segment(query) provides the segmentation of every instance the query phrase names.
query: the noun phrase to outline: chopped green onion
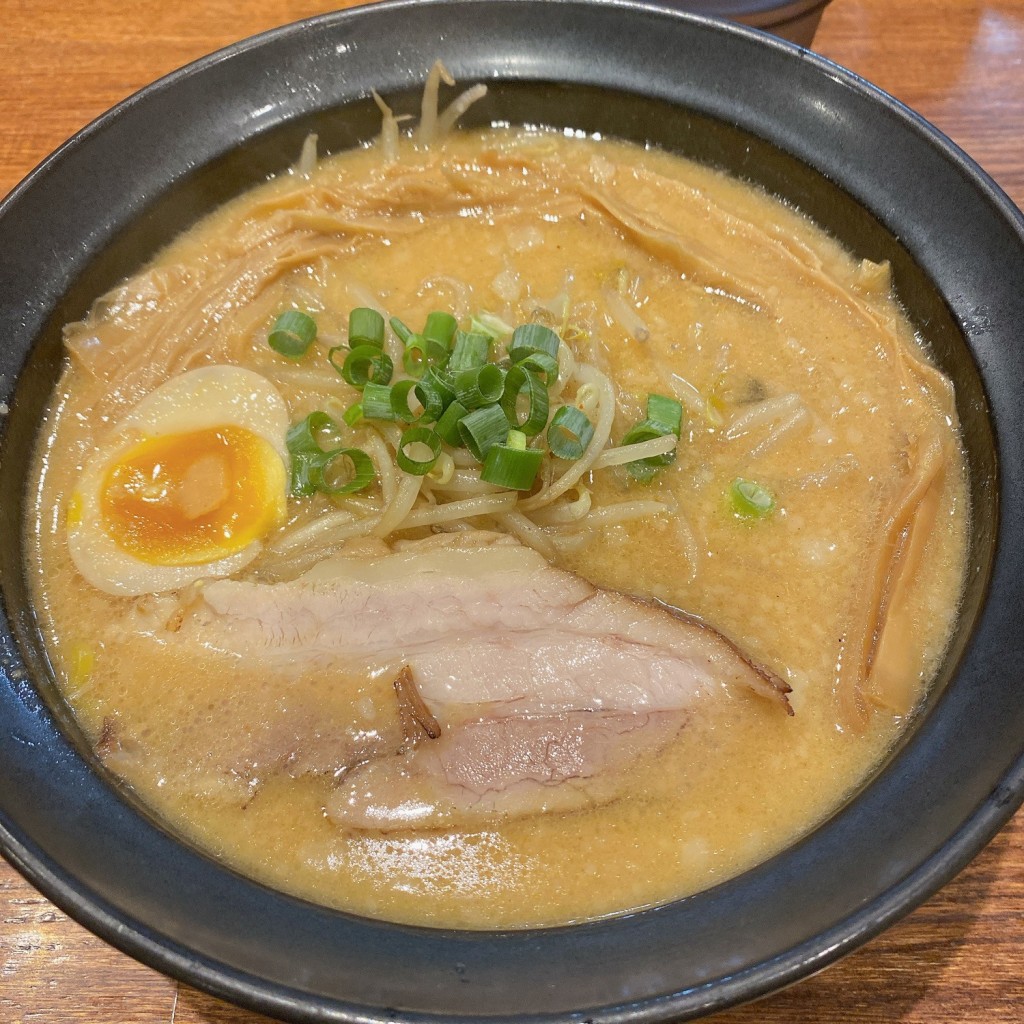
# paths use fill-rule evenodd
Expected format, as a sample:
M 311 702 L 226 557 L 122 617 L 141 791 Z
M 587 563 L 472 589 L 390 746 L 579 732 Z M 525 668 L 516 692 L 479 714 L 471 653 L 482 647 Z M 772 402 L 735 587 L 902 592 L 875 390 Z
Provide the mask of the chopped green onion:
M 384 340 L 384 318 L 377 310 L 366 307 L 360 307 L 352 310 L 349 315 L 348 334 L 348 344 L 353 349 L 363 345 L 367 345 L 379 349 L 383 348 Z
M 315 484 L 311 477 L 313 467 L 322 455 L 319 447 L 314 445 L 314 452 L 303 451 L 293 446 L 293 432 L 304 427 L 305 420 L 291 427 L 287 436 L 287 444 L 290 455 L 290 475 L 289 490 L 292 495 L 298 497 L 308 497 L 315 493 L 317 489 Z
M 675 449 L 667 454 L 637 459 L 626 464 L 627 471 L 635 479 L 642 482 L 647 482 L 664 466 L 675 460 Z M 663 425 L 647 419 L 631 428 L 622 438 L 621 445 L 626 446 L 661 437 L 674 432 Z
M 487 362 L 490 350 L 490 340 L 487 335 L 457 331 L 455 335 L 454 345 L 448 364 L 449 373 L 454 374 L 466 369 L 482 366 Z
M 734 515 L 740 518 L 749 519 L 760 519 L 769 516 L 775 508 L 775 501 L 770 492 L 759 484 L 753 481 L 737 478 L 731 484 L 729 494 L 730 502 Z
M 341 346 L 333 347 L 328 354 L 328 358 L 332 365 L 349 384 L 358 390 L 362 390 L 369 383 L 381 385 L 389 383 L 393 373 L 393 362 L 383 350 L 372 345 L 367 344 L 355 347 L 348 352 L 340 368 L 335 354 L 346 350 Z
M 318 440 L 316 435 L 328 432 L 337 435 L 341 435 L 338 426 L 328 414 L 322 411 L 314 411 L 290 427 L 286 436 L 286 445 L 290 454 L 294 457 L 303 458 L 318 457 L 323 455 L 325 451 Z
M 316 339 L 317 331 L 316 322 L 306 314 L 297 310 L 287 310 L 278 316 L 268 337 L 268 345 L 277 353 L 288 358 L 297 359 L 304 355 Z
M 357 492 L 364 489 L 374 480 L 376 473 L 372 459 L 363 451 L 357 448 L 340 448 L 327 453 L 327 457 L 313 468 L 311 476 L 320 491 L 330 497 L 336 497 Z M 327 471 L 337 465 L 350 466 L 350 472 L 344 475 L 344 482 L 334 485 L 327 479 Z
M 575 406 L 564 405 L 555 412 L 548 427 L 547 436 L 549 449 L 558 458 L 574 461 L 582 457 L 594 434 L 594 428 L 587 416 Z
M 396 460 L 400 468 L 407 473 L 414 475 L 425 475 L 433 468 L 440 454 L 442 440 L 435 431 L 425 427 L 414 427 L 403 433 L 396 451 Z M 405 450 L 411 445 L 425 445 L 429 450 L 431 454 L 429 458 L 424 460 L 416 459 Z
M 403 367 L 410 376 L 418 379 L 422 377 L 426 371 L 428 363 L 428 341 L 420 335 L 412 335 L 406 343 L 403 355 Z
M 291 457 L 289 490 L 292 495 L 298 497 L 308 497 L 315 493 L 317 488 L 311 476 L 312 470 L 321 455 L 314 455 L 302 454 L 291 448 L 291 432 L 289 432 L 289 440 L 288 445 Z
M 449 313 L 435 311 L 428 315 L 422 334 L 427 340 L 436 343 L 447 355 L 457 328 L 457 319 Z
M 538 376 L 521 363 L 512 367 L 506 375 L 504 389 L 500 402 L 502 409 L 511 425 L 525 435 L 533 436 L 541 432 L 546 424 L 549 410 L 549 392 Z M 528 404 L 524 421 L 519 421 L 520 398 L 525 394 Z
M 436 423 L 435 430 L 445 442 L 454 447 L 459 447 L 463 444 L 462 437 L 459 431 L 458 426 L 461 419 L 467 415 L 468 411 L 463 405 L 454 399 L 446 408 Z
M 397 317 L 391 317 L 389 323 L 392 329 L 395 334 L 403 344 L 407 344 L 410 338 L 415 334 L 406 324 Z
M 507 444 L 494 444 L 487 453 L 481 473 L 481 479 L 495 485 L 514 490 L 527 491 L 531 489 L 541 465 L 543 454 L 541 450 L 525 447 L 526 437 L 521 431 L 509 431 Z
M 437 340 L 433 338 L 425 338 L 427 348 L 426 352 L 428 365 L 442 365 L 447 364 L 450 354 L 448 348 L 444 346 Z
M 316 436 L 328 431 L 338 435 L 339 428 L 332 418 L 322 411 L 315 411 L 291 427 L 286 435 L 286 444 L 291 456 L 291 493 L 296 496 L 307 497 L 318 491 L 333 497 L 364 489 L 376 477 L 372 459 L 359 449 L 341 447 L 325 450 Z M 343 484 L 337 486 L 329 482 L 325 473 L 340 461 L 345 459 L 351 466 L 351 473 Z
M 426 342 L 425 350 L 428 364 L 432 365 L 446 362 L 456 332 L 459 328 L 459 321 L 450 313 L 432 312 L 427 317 L 427 322 L 423 329 L 422 339 Z
M 678 437 L 681 430 L 683 414 L 683 407 L 677 400 L 656 394 L 649 394 L 647 402 L 647 418 L 627 431 L 621 442 L 622 446 L 635 444 L 673 433 Z M 650 480 L 661 467 L 671 464 L 677 456 L 674 449 L 668 453 L 632 461 L 627 464 L 627 470 L 635 479 L 645 482 Z
M 393 420 L 394 416 L 391 400 L 391 386 L 381 385 L 370 382 L 364 387 L 362 404 L 364 417 L 368 419 Z
M 478 461 L 484 462 L 489 451 L 496 444 L 504 442 L 508 435 L 509 423 L 499 405 L 489 405 L 469 412 L 458 421 L 458 430 L 464 444 Z
M 327 354 L 328 361 L 339 375 L 344 377 L 344 367 L 345 359 L 349 350 L 346 345 L 339 345 L 330 348 Z
M 456 394 L 451 382 L 445 373 L 432 365 L 420 382 L 424 387 L 429 386 L 435 390 L 441 398 L 442 408 L 447 408 L 456 398 Z
M 508 346 L 508 353 L 513 363 L 518 363 L 527 357 L 536 353 L 540 353 L 556 359 L 560 342 L 557 333 L 540 323 L 532 323 L 517 327 Z
M 513 332 L 514 328 L 496 315 L 488 312 L 482 311 L 471 318 L 470 330 L 475 333 L 483 334 L 489 337 L 492 341 L 496 341 L 503 337 L 510 336 Z
M 390 401 L 393 418 L 409 423 L 424 422 L 433 422 L 440 416 L 443 407 L 438 393 L 428 382 L 405 379 L 391 386 L 391 396 Z M 411 392 L 421 404 L 422 408 L 418 413 L 410 407 L 409 398 Z
M 416 383 L 413 390 L 416 397 L 424 407 L 419 419 L 424 422 L 434 422 L 439 419 L 445 407 L 443 393 L 428 375 Z
M 365 419 L 420 424 L 404 431 L 395 458 L 402 470 L 421 475 L 431 472 L 445 443 L 455 448 L 464 447 L 482 464 L 481 479 L 516 490 L 531 490 L 543 461 L 545 446 L 529 447 L 528 440 L 546 431 L 547 450 L 563 460 L 580 460 L 594 439 L 594 425 L 578 405 L 563 405 L 550 417 L 550 389 L 558 379 L 561 339 L 555 330 L 540 321 L 513 327 L 495 314 L 482 311 L 471 318 L 469 331 L 459 330 L 456 318 L 443 310 L 429 313 L 421 335 L 396 316 L 386 321 L 402 345 L 406 378 L 391 384 L 395 366 L 384 352 L 385 318 L 373 308 L 359 307 L 349 314 L 349 350 L 337 346 L 328 352 L 328 360 L 350 385 L 363 391 L 362 400 L 347 408 L 342 417 L 349 428 Z M 365 458 L 373 479 L 373 460 L 356 449 L 324 449 L 314 434 L 335 424 L 323 413 L 313 414 L 289 433 L 294 493 L 307 495 L 319 490 L 335 495 L 366 486 Z M 681 432 L 685 410 L 677 399 L 652 393 L 647 400 L 647 418 L 626 433 L 621 446 Z M 317 337 L 313 318 L 294 310 L 281 315 L 274 327 L 284 329 L 284 353 L 298 358 Z M 676 457 L 674 451 L 625 463 L 633 476 L 646 480 Z M 733 500 L 739 516 L 767 515 L 775 505 L 769 494 L 767 512 L 739 511 L 741 497 L 760 509 L 758 485 L 736 480 Z M 323 472 L 337 465 L 350 466 L 344 482 L 334 487 Z M 492 355 L 493 343 L 504 343 L 505 353 Z M 420 457 L 425 444 L 432 458 Z
M 390 390 L 390 402 L 393 419 L 403 421 L 407 423 L 413 423 L 418 420 L 419 414 L 410 409 L 408 401 L 409 396 L 417 382 L 412 379 L 405 379 L 395 383 Z
M 667 427 L 666 432 L 670 431 L 679 436 L 682 427 L 683 411 L 683 406 L 678 400 L 657 394 L 650 393 L 647 400 L 647 420 Z
M 555 383 L 558 377 L 559 367 L 557 358 L 540 352 L 536 352 L 518 361 L 514 364 L 541 375 L 544 385 L 549 388 Z
M 292 496 L 299 497 L 308 497 L 314 494 L 317 489 L 311 477 L 311 472 L 315 462 L 310 460 L 297 458 L 293 456 L 291 460 L 291 467 L 289 491 Z
M 656 465 L 652 465 L 650 460 L 637 460 L 626 465 L 627 470 L 631 476 L 639 482 L 646 483 L 651 480 L 661 467 Z
M 648 441 L 665 435 L 672 432 L 659 423 L 655 423 L 645 419 L 628 430 L 622 439 L 621 445 L 626 446 Z M 657 458 L 666 458 L 664 455 Z
M 460 371 L 456 376 L 454 382 L 458 401 L 469 410 L 493 404 L 501 398 L 505 387 L 505 372 L 495 364 L 487 363 L 481 366 Z

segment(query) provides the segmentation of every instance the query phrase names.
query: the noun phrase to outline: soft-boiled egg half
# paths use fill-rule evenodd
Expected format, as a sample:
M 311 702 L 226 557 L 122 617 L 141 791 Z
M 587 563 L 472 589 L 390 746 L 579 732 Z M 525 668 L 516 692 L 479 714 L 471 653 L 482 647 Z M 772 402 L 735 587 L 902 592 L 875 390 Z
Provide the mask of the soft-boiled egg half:
M 136 406 L 86 464 L 67 508 L 67 532 L 71 556 L 82 576 L 101 591 L 124 596 L 171 591 L 203 578 L 224 577 L 239 570 L 258 556 L 262 538 L 285 520 L 289 461 L 286 443 L 289 410 L 277 390 L 261 375 L 241 367 L 217 365 L 186 372 L 155 389 Z

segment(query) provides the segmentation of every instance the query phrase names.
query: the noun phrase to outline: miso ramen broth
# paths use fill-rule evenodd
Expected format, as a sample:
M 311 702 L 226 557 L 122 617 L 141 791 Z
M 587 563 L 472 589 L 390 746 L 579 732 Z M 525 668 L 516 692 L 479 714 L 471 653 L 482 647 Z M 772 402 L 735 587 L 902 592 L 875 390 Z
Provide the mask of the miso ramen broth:
M 752 186 L 672 155 L 566 133 L 504 128 L 397 140 L 391 120 L 375 146 L 303 164 L 211 214 L 66 330 L 68 360 L 39 443 L 32 542 L 34 599 L 64 695 L 105 765 L 188 840 L 266 884 L 348 911 L 411 923 L 478 928 L 562 924 L 652 905 L 708 887 L 768 858 L 823 820 L 866 778 L 911 719 L 942 656 L 958 606 L 968 533 L 965 469 L 949 383 L 932 366 L 891 290 L 887 266 L 859 260 L 797 212 Z M 417 334 L 431 313 L 451 314 L 461 331 L 486 337 L 487 363 L 511 374 L 513 329 L 542 324 L 559 339 L 555 370 L 533 369 L 549 400 L 544 430 L 500 443 L 537 450 L 537 478 L 520 491 L 486 481 L 468 443 L 438 443 L 439 461 L 423 476 L 395 465 L 408 422 L 370 415 L 370 398 L 341 376 L 353 308 L 383 313 L 391 386 L 419 370 L 402 325 Z M 374 479 L 350 494 L 298 493 L 296 425 L 318 411 L 331 417 L 333 442 L 365 453 Z M 283 354 L 267 341 L 285 310 L 302 312 L 317 332 L 305 354 Z M 590 427 L 561 431 L 584 454 L 555 456 L 546 424 L 563 405 L 581 411 Z M 654 462 L 640 468 L 619 449 L 645 421 Z M 174 518 L 147 520 L 176 471 Z M 663 399 L 683 417 L 666 429 Z

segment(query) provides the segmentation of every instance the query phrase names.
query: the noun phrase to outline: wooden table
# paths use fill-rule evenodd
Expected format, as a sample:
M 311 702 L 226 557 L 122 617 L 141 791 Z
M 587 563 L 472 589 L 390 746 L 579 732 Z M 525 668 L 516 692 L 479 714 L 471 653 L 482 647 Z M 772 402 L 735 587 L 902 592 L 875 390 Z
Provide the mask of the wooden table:
M 1019 815 L 960 877 L 896 927 L 824 973 L 774 997 L 716 1018 L 721 1024 L 872 1024 L 879 1022 L 987 1024 L 1024 1021 L 1024 817 Z M 165 0 L 0 0 L 0 196 L 61 142 L 105 109 L 160 75 L 233 40 L 337 6 L 304 0 L 207 0 L 201 5 Z M 985 167 L 1020 206 L 1024 201 L 1024 0 L 836 0 L 823 17 L 814 48 L 897 96 L 940 127 Z M 265 1018 L 231 1007 L 139 965 L 78 927 L 0 860 L 0 1023 L 21 1024 L 253 1024 Z

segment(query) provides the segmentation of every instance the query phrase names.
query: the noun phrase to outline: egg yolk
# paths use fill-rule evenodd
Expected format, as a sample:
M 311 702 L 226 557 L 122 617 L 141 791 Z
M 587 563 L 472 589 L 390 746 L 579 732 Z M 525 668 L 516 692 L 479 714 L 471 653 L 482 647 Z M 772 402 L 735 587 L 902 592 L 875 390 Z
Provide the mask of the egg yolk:
M 195 565 L 213 561 L 240 551 L 284 521 L 286 506 L 286 470 L 279 455 L 265 439 L 239 426 L 224 426 L 146 439 L 128 450 L 109 468 L 101 492 L 101 507 L 107 531 L 116 544 L 135 557 L 153 565 Z

